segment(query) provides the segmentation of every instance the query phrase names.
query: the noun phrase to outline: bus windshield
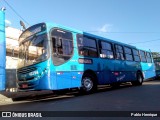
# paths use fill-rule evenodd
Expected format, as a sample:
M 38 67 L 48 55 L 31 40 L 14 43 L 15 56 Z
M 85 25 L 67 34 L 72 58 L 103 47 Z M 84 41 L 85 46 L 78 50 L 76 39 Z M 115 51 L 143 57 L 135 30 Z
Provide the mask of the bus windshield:
M 20 45 L 19 50 L 19 58 L 18 67 L 22 67 L 34 64 L 40 62 L 44 61 L 45 60 L 49 57 L 49 52 L 48 45 L 47 34 L 43 34 L 41 35 L 37 35 L 39 36 L 34 35 L 30 37 L 29 37 L 23 41 Z

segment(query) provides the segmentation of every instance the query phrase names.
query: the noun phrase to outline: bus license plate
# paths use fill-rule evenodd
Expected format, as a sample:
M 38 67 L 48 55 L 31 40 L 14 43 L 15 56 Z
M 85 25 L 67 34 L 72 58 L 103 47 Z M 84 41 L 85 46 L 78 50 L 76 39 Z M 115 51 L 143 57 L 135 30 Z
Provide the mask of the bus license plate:
M 28 84 L 22 84 L 22 88 L 28 88 Z

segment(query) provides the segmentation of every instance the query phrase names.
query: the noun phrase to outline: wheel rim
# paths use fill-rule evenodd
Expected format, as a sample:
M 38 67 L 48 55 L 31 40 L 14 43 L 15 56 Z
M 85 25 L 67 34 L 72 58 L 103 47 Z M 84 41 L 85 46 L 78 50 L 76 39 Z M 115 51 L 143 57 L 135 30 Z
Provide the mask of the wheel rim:
M 93 86 L 93 82 L 92 82 L 91 78 L 85 77 L 83 80 L 83 86 L 86 91 L 90 91 L 91 90 Z
M 139 83 L 142 83 L 142 78 L 140 74 L 138 78 Z

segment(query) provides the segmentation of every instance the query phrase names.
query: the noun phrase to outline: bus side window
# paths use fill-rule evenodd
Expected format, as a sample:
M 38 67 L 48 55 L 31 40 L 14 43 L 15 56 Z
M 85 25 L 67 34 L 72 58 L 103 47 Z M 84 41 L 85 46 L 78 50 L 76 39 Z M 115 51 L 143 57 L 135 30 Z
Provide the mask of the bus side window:
M 104 41 L 100 41 L 99 45 L 100 51 L 100 57 L 102 58 L 106 58 L 113 59 L 114 57 L 113 52 L 113 48 L 111 43 L 105 42 Z
M 88 50 L 83 48 L 80 48 L 79 53 L 80 55 L 84 56 L 88 56 Z
M 52 44 L 53 48 L 52 46 L 53 52 L 54 53 L 56 53 L 56 41 L 55 37 L 52 37 Z
M 66 62 L 72 57 L 73 53 L 73 37 L 72 32 L 66 30 L 55 28 L 53 28 L 51 32 L 52 41 L 53 49 L 52 47 L 53 51 L 53 63 L 56 65 L 60 65 Z
M 131 48 L 125 47 L 124 48 L 126 60 L 133 61 L 133 57 Z
M 124 60 L 124 54 L 123 47 L 119 45 L 115 45 L 116 53 L 116 59 Z
M 96 42 L 96 40 L 92 38 L 89 38 L 89 37 L 78 34 L 77 36 L 77 40 L 78 48 L 79 55 L 83 56 L 94 57 L 98 57 L 97 47 Z
M 88 52 L 87 48 L 86 50 L 84 46 L 83 35 L 79 35 L 78 33 L 77 38 L 78 49 L 79 55 L 86 56 L 88 56 Z
M 147 60 L 148 63 L 152 63 L 152 58 L 150 53 L 148 52 L 146 52 L 146 56 Z
M 145 53 L 144 51 L 140 50 L 141 61 L 143 62 L 147 62 L 146 58 Z
M 52 41 L 53 47 L 52 46 L 53 50 L 53 53 L 56 54 L 63 54 L 62 46 L 61 41 L 62 43 L 62 39 L 60 38 L 58 38 L 52 37 Z
M 135 49 L 132 49 L 134 58 L 134 61 L 139 62 L 140 60 L 139 51 Z

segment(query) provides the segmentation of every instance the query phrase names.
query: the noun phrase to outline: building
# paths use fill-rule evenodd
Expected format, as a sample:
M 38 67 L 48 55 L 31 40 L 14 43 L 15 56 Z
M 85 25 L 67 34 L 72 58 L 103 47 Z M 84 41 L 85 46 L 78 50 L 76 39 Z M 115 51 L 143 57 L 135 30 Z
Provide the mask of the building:
M 22 31 L 15 28 L 10 27 L 6 27 L 5 31 L 6 29 L 6 90 L 13 91 L 14 88 L 16 88 L 16 71 L 18 60 L 18 52 L 19 48 L 18 39 Z M 14 49 L 14 55 L 12 54 L 13 52 Z

